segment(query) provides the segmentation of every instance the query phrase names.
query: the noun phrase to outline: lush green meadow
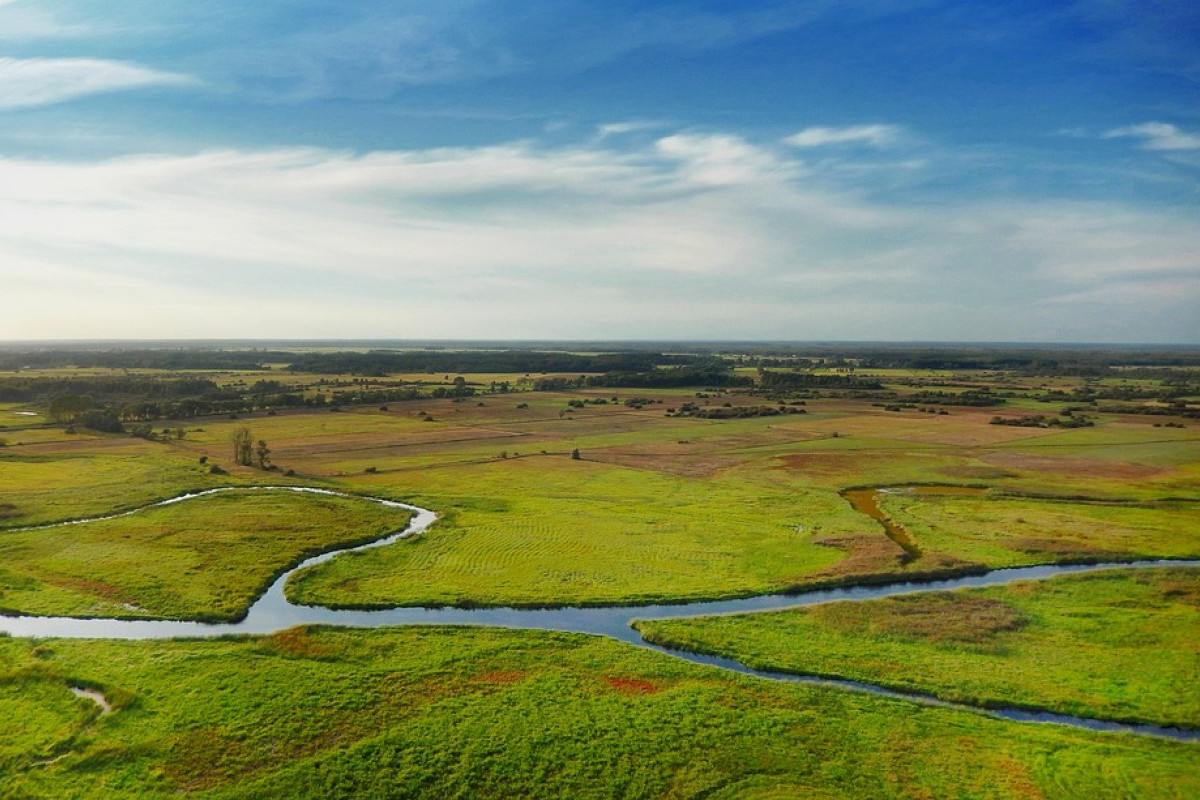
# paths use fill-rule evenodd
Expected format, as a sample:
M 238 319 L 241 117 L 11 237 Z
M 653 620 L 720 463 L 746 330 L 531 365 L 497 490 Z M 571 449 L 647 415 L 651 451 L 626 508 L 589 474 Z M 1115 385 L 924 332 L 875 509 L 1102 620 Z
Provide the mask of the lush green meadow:
M 676 648 L 726 656 L 759 669 L 846 678 L 983 706 L 1024 706 L 1080 716 L 1200 728 L 1200 576 L 1194 568 L 1100 572 L 982 589 L 916 594 L 865 602 L 838 602 L 779 612 L 639 622 L 635 625 L 648 641 Z
M 978 497 L 952 495 L 883 493 L 881 507 L 892 520 L 900 523 L 922 550 L 945 553 L 964 560 L 996 566 L 1021 566 L 1054 560 L 1075 561 L 1116 561 L 1155 557 L 1194 557 L 1200 550 L 1200 504 L 1189 502 L 1130 503 L 1126 504 L 1069 501 L 997 495 Z
M 276 575 L 305 556 L 351 542 L 372 540 L 406 525 L 410 513 L 357 498 L 323 496 L 283 491 L 239 490 L 189 499 L 115 518 L 68 525 L 0 532 L 0 609 L 43 615 L 143 617 L 225 620 L 239 618 Z
M 7 797 L 366 798 L 370 797 L 769 798 L 796 797 L 1189 798 L 1200 792 L 1196 745 L 1124 735 L 1099 734 L 1057 726 L 1029 725 L 828 688 L 769 683 L 687 663 L 599 638 L 568 634 L 459 628 L 357 630 L 296 629 L 265 637 L 208 641 L 109 642 L 0 640 L 0 705 L 8 726 L 0 746 L 0 793 Z M 100 689 L 115 707 L 108 716 L 66 690 L 72 684 Z
M 326 486 L 416 502 L 443 515 L 427 537 L 322 566 L 292 585 L 297 598 L 333 605 L 615 603 L 744 595 L 891 575 L 943 574 L 1003 565 L 1081 560 L 1200 556 L 1200 435 L 1196 427 L 1164 428 L 1125 415 L 1098 416 L 1095 427 L 1070 430 L 990 426 L 993 409 L 954 408 L 946 415 L 887 411 L 868 402 L 832 396 L 807 399 L 803 414 L 735 419 L 680 418 L 671 412 L 690 402 L 713 408 L 752 406 L 763 401 L 742 393 L 652 389 L 631 391 L 530 392 L 352 407 L 163 423 L 185 429 L 182 440 L 146 441 L 125 436 L 57 433 L 55 440 L 0 448 L 0 528 L 54 521 L 133 507 L 195 488 L 268 482 Z M 889 495 L 886 510 L 920 542 L 921 558 L 909 561 L 873 521 L 852 510 L 838 492 L 848 487 L 930 483 L 990 487 L 986 498 Z M 241 426 L 269 443 L 276 473 L 232 464 L 229 438 Z
M 273 577 L 307 554 L 377 537 L 402 526 L 408 515 L 364 500 L 252 490 L 257 484 L 311 486 L 414 503 L 441 515 L 423 536 L 327 562 L 290 582 L 290 599 L 335 606 L 620 604 L 740 596 L 823 585 L 954 574 L 1008 565 L 1200 555 L 1200 427 L 1192 417 L 1087 409 L 1089 428 L 990 425 L 994 415 L 1055 415 L 1080 391 L 1151 392 L 1168 386 L 1159 379 L 1012 375 L 999 371 L 882 367 L 857 373 L 883 390 L 812 389 L 777 399 L 747 387 L 530 389 L 536 381 L 580 376 L 493 372 L 465 376 L 476 395 L 435 397 L 457 388 L 451 372 L 360 375 L 293 372 L 276 368 L 196 371 L 241 404 L 236 412 L 153 420 L 151 436 L 102 433 L 16 412 L 45 409 L 33 402 L 0 404 L 0 610 L 40 614 L 223 619 L 236 618 Z M 578 635 L 457 628 L 370 630 L 298 629 L 256 638 L 139 642 L 0 639 L 0 797 L 739 797 L 1165 797 L 1200 797 L 1198 745 L 1000 721 L 977 714 L 813 686 L 786 685 L 705 668 L 609 640 Z M 766 666 L 843 675 L 979 703 L 1041 706 L 1078 714 L 1197 725 L 1196 577 L 1168 571 L 1066 579 L 963 594 L 697 622 L 648 623 L 646 628 Z M 907 552 L 841 494 L 850 487 L 975 486 L 977 495 L 886 494 L 881 508 L 915 545 Z M 27 530 L 23 528 L 133 509 L 192 490 L 217 487 L 239 490 L 145 510 L 118 519 Z M 269 446 L 272 471 L 234 463 L 231 439 L 243 427 Z M 126 369 L 49 367 L 9 378 L 125 380 Z M 403 379 L 423 394 L 398 402 L 335 402 L 337 392 L 390 391 Z M 259 380 L 273 380 L 311 406 L 255 405 Z M 950 396 L 986 390 L 1004 398 L 1002 406 L 956 405 Z M 67 687 L 99 688 L 115 707 L 107 716 Z M 845 379 L 847 366 L 828 366 L 799 376 Z M 184 372 L 134 370 L 132 374 L 168 381 Z M 521 391 L 486 393 L 493 381 Z

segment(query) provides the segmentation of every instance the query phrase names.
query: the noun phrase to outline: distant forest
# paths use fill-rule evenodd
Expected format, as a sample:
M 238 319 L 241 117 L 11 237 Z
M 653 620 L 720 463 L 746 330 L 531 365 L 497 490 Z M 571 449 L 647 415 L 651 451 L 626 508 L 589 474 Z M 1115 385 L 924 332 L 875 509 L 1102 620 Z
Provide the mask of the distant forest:
M 1076 376 L 1138 378 L 1158 381 L 1153 387 L 1091 385 L 1068 392 L 1047 391 L 1037 399 L 1095 406 L 1098 401 L 1160 400 L 1170 404 L 1159 413 L 1180 413 L 1185 398 L 1200 394 L 1200 348 L 895 345 L 677 345 L 604 351 L 595 343 L 568 350 L 542 350 L 516 346 L 493 349 L 377 349 L 357 351 L 184 347 L 0 347 L 0 402 L 34 403 L 46 409 L 53 420 L 116 431 L 123 423 L 299 408 L 398 402 L 430 397 L 466 398 L 479 393 L 504 393 L 518 389 L 557 391 L 586 388 L 740 388 L 781 401 L 832 392 L 887 401 L 894 399 L 877 377 L 855 373 L 876 368 L 961 371 L 983 370 L 1028 377 Z M 927 405 L 1002 405 L 1002 397 L 969 390 L 947 394 L 927 391 L 907 395 L 906 402 Z M 258 380 L 221 380 L 221 372 L 263 373 Z M 97 376 L 68 371 L 89 367 L 113 370 Z M 507 376 L 513 379 L 467 380 L 470 375 Z M 1110 409 L 1150 413 L 1130 406 Z

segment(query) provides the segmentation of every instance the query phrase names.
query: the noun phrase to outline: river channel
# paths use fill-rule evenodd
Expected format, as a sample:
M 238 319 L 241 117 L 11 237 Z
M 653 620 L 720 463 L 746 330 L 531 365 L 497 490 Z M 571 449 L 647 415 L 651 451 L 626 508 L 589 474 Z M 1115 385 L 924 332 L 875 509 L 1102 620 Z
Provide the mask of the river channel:
M 342 610 L 292 604 L 285 598 L 284 587 L 291 574 L 342 554 L 388 545 L 398 540 L 422 534 L 438 517 L 433 511 L 394 501 L 368 497 L 364 499 L 415 513 L 407 527 L 368 544 L 334 550 L 308 559 L 278 577 L 238 623 L 220 623 L 162 620 L 23 616 L 0 616 L 0 633 L 23 637 L 122 639 L 200 638 L 241 634 L 267 634 L 298 625 L 330 625 L 367 628 L 401 625 L 471 625 L 598 634 L 697 663 L 774 680 L 834 686 L 953 708 L 967 708 L 1007 719 L 1065 724 L 1094 730 L 1127 732 L 1200 742 L 1200 731 L 1121 723 L 1011 708 L 977 708 L 857 682 L 755 670 L 729 659 L 668 649 L 646 642 L 630 625 L 631 621 L 785 609 L 835 601 L 862 601 L 916 592 L 999 585 L 1017 581 L 1114 568 L 1199 567 L 1200 560 L 1154 560 L 1118 563 L 1051 565 L 998 569 L 981 574 L 930 581 L 912 581 L 816 590 L 802 593 L 763 595 L 741 599 L 627 606 L 567 607 L 538 609 L 504 608 L 407 607 L 377 610 Z M 287 491 L 348 497 L 361 497 L 325 489 L 302 487 L 259 486 L 216 489 L 184 495 L 143 507 L 160 506 L 227 491 Z M 118 514 L 35 527 L 43 528 L 108 519 L 138 513 L 139 509 Z

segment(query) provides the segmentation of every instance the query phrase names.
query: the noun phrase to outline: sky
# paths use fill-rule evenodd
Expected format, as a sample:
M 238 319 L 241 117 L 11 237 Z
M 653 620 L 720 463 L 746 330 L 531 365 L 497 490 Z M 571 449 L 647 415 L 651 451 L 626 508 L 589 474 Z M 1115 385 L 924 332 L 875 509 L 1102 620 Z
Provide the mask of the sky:
M 324 0 L 0 0 L 0 340 L 228 338 L 810 340 L 1200 343 L 1200 4 L 1190 0 L 690 0 L 497 0 Z

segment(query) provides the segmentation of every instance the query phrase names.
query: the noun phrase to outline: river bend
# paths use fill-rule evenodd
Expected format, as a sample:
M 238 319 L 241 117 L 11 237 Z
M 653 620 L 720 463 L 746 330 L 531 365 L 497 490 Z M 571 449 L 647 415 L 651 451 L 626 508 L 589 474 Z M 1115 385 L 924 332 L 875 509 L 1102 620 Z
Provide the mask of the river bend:
M 367 544 L 333 550 L 307 559 L 283 574 L 253 603 L 243 620 L 233 623 L 205 623 L 191 621 L 23 616 L 0 616 L 0 633 L 23 637 L 122 639 L 200 638 L 241 634 L 267 634 L 298 625 L 327 625 L 368 628 L 401 625 L 471 625 L 583 633 L 605 636 L 693 662 L 773 680 L 832 686 L 951 708 L 968 709 L 1011 720 L 1060 723 L 1100 731 L 1127 732 L 1200 742 L 1200 731 L 1100 720 L 1013 708 L 979 708 L 859 682 L 756 670 L 730 659 L 674 650 L 647 643 L 629 624 L 635 619 L 658 619 L 785 609 L 835 601 L 861 601 L 917 592 L 1000 585 L 1018 581 L 1115 568 L 1198 567 L 1200 560 L 1150 560 L 1134 562 L 1039 566 L 997 569 L 981 574 L 929 581 L 902 581 L 879 585 L 842 587 L 791 594 L 771 594 L 740 599 L 629 606 L 571 607 L 537 609 L 505 608 L 406 607 L 377 610 L 345 610 L 292 604 L 284 597 L 284 587 L 291 574 L 339 555 L 382 546 L 425 532 L 438 518 L 435 512 L 408 504 L 312 487 L 253 486 L 221 488 L 186 494 L 118 514 L 36 526 L 42 528 L 116 518 L 154 507 L 227 491 L 284 491 L 358 498 L 415 512 L 407 527 Z

